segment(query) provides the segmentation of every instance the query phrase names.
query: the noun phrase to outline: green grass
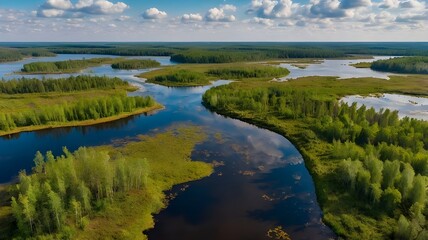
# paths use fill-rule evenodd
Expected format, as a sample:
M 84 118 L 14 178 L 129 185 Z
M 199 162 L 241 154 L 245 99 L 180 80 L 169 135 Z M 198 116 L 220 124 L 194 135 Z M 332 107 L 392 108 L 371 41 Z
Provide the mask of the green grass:
M 360 63 L 351 64 L 349 65 L 354 67 L 357 68 L 371 68 L 371 65 L 373 65 L 369 62 L 358 62 Z
M 312 129 L 318 120 L 309 118 L 296 120 L 284 119 L 279 117 L 273 113 L 258 113 L 254 111 L 241 111 L 236 104 L 230 104 L 226 107 L 220 109 L 204 104 L 209 108 L 223 115 L 239 119 L 276 132 L 284 136 L 294 144 L 305 159 L 305 163 L 314 180 L 318 201 L 324 213 L 324 221 L 339 235 L 347 239 L 383 239 L 391 237 L 397 222 L 397 218 L 387 216 L 383 213 L 372 208 L 352 195 L 340 182 L 336 173 L 339 162 L 331 157 L 333 144 L 317 138 L 309 138 L 304 134 L 308 129 Z M 317 96 L 313 96 L 320 100 L 326 100 L 339 99 L 347 95 L 357 94 L 364 95 L 382 93 L 393 93 L 408 94 L 420 96 L 428 96 L 428 75 L 413 75 L 408 77 L 392 76 L 390 80 L 386 80 L 371 78 L 360 78 L 340 80 L 333 77 L 307 77 L 280 83 L 259 81 L 236 82 L 220 87 L 233 90 L 278 88 L 289 87 L 310 90 Z M 210 91 L 216 91 L 216 87 Z

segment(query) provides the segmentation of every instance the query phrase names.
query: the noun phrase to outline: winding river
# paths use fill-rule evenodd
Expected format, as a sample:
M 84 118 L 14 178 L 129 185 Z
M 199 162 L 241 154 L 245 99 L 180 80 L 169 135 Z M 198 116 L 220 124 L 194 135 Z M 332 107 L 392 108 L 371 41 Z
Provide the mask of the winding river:
M 22 168 L 30 171 L 33 164 L 32 160 L 36 150 L 45 151 L 51 150 L 56 154 L 60 154 L 63 146 L 67 146 L 72 151 L 81 146 L 93 146 L 113 143 L 118 140 L 143 134 L 152 134 L 176 124 L 193 124 L 204 127 L 210 136 L 206 142 L 198 145 L 192 155 L 192 159 L 210 162 L 221 162 L 212 176 L 190 184 L 175 187 L 171 192 L 177 194 L 166 209 L 156 216 L 156 227 L 147 233 L 150 239 L 184 239 L 265 239 L 268 230 L 280 225 L 294 239 L 322 239 L 335 238 L 334 233 L 321 222 L 322 213 L 317 202 L 313 181 L 298 150 L 285 138 L 277 134 L 240 121 L 228 118 L 212 113 L 203 107 L 201 103 L 202 94 L 211 87 L 230 83 L 225 80 L 216 81 L 212 86 L 189 88 L 170 88 L 146 83 L 134 76 L 138 71 L 113 70 L 108 65 L 84 70 L 85 74 L 117 76 L 141 87 L 131 95 L 151 95 L 159 102 L 165 105 L 166 109 L 152 114 L 135 116 L 113 122 L 93 126 L 52 129 L 13 135 L 0 139 L 0 183 L 6 183 L 12 180 Z M 11 73 L 18 71 L 24 63 L 36 61 L 50 61 L 99 57 L 106 57 L 99 55 L 59 55 L 51 58 L 29 59 L 19 62 L 0 64 L 0 78 L 8 79 L 20 76 Z M 149 57 L 165 65 L 174 64 L 164 57 Z M 50 75 L 46 77 L 57 77 L 65 75 Z

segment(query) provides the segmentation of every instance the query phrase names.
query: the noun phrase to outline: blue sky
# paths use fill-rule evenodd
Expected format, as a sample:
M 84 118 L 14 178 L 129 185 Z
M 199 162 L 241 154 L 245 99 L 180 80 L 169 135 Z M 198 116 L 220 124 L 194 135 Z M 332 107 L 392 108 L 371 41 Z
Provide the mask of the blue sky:
M 162 0 L 0 0 L 0 41 L 428 41 L 428 0 L 234 0 L 188 0 L 184 1 Z

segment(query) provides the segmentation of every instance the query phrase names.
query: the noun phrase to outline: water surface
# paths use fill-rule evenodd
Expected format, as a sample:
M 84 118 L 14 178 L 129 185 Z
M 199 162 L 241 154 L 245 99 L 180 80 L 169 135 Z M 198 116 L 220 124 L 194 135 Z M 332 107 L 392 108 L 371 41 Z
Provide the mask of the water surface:
M 361 62 L 372 62 L 378 60 L 392 58 L 388 56 L 377 56 L 372 59 L 331 60 L 324 60 L 320 63 L 314 64 L 307 64 L 307 68 L 303 69 L 292 65 L 294 64 L 281 64 L 280 66 L 286 68 L 290 70 L 290 74 L 281 80 L 295 79 L 300 77 L 319 76 L 336 76 L 342 79 L 348 78 L 375 77 L 373 78 L 389 79 L 388 76 L 394 74 L 392 73 L 374 71 L 369 68 L 356 68 L 349 65 Z M 306 65 L 306 64 L 298 64 L 301 65 Z
M 370 108 L 372 107 L 378 111 L 383 108 L 384 109 L 397 110 L 400 117 L 407 117 L 419 119 L 428 121 L 428 98 L 416 97 L 404 95 L 392 94 L 384 94 L 379 97 L 375 96 L 365 97 L 357 95 L 352 96 L 348 96 L 340 100 L 349 104 L 356 102 L 359 107 L 364 105 Z

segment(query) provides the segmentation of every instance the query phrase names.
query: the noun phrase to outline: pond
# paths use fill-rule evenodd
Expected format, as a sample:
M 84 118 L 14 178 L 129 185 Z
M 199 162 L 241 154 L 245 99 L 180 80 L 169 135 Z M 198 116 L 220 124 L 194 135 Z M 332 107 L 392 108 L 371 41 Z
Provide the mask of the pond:
M 314 64 L 302 64 L 306 66 L 305 68 L 300 68 L 291 64 L 280 64 L 281 67 L 284 67 L 290 70 L 290 74 L 286 77 L 280 80 L 296 79 L 300 77 L 319 76 L 336 76 L 342 79 L 348 78 L 367 77 L 372 77 L 376 78 L 389 79 L 388 76 L 393 74 L 392 73 L 380 72 L 372 70 L 369 68 L 356 68 L 349 65 L 362 62 L 372 62 L 378 60 L 392 58 L 389 56 L 377 56 L 372 59 L 331 60 L 324 60 L 318 63 Z
M 344 102 L 349 104 L 356 102 L 358 107 L 364 105 L 369 108 L 372 107 L 378 111 L 383 108 L 384 109 L 397 110 L 400 117 L 408 117 L 428 121 L 428 98 L 417 97 L 395 94 L 384 94 L 381 96 L 373 96 L 365 97 L 357 95 L 353 96 L 348 96 L 340 100 Z

